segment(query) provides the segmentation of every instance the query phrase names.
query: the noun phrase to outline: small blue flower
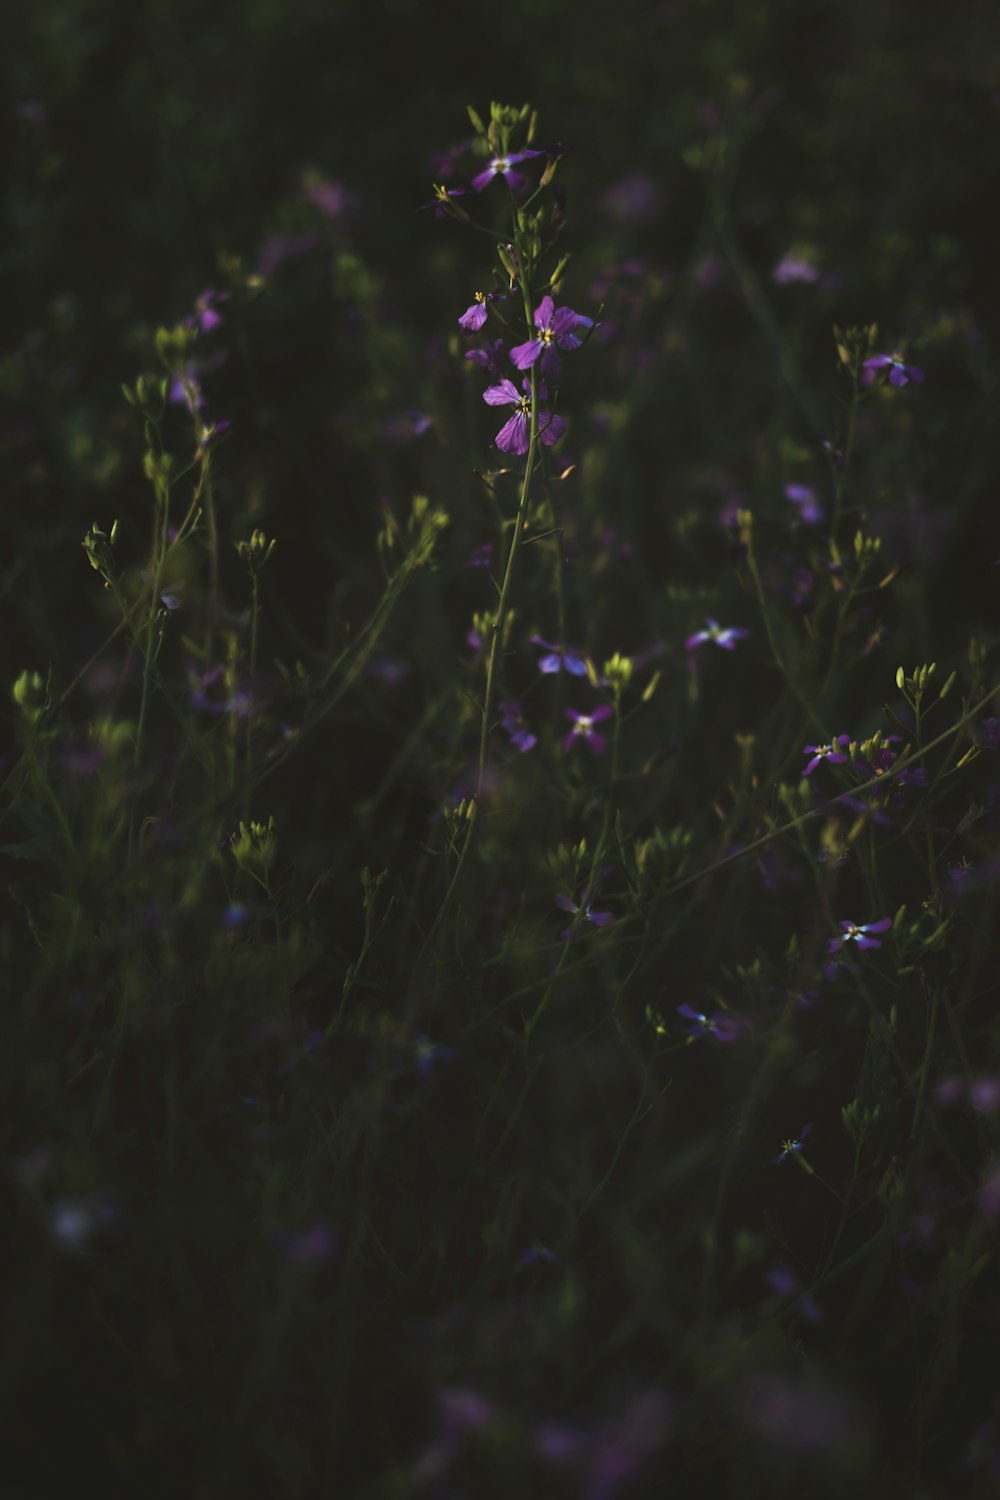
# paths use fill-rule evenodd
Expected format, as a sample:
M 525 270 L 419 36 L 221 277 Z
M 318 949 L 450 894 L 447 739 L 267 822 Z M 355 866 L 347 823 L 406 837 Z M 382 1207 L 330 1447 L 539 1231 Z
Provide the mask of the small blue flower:
M 812 1127 L 812 1121 L 801 1127 L 798 1138 L 788 1138 L 782 1144 L 782 1148 L 778 1155 L 772 1159 L 772 1164 L 778 1164 L 793 1155 L 802 1152 L 804 1148 L 804 1141 L 811 1131 Z

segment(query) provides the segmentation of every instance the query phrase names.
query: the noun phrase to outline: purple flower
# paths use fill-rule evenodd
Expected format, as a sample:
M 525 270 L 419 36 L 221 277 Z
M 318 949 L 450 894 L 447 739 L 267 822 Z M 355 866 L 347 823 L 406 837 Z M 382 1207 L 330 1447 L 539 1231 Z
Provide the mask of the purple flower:
M 513 167 L 520 162 L 543 155 L 540 151 L 529 149 L 519 152 L 509 153 L 505 155 L 492 157 L 484 170 L 472 180 L 471 187 L 476 193 L 480 192 L 497 176 L 502 176 L 513 191 L 523 187 L 525 180 L 523 174 L 514 171 Z
M 561 893 L 554 898 L 556 906 L 576 919 L 578 913 L 583 920 L 599 928 L 607 927 L 614 919 L 610 911 L 594 911 L 590 904 L 584 905 L 585 890 L 580 892 L 580 905 L 574 904 L 570 897 Z M 567 940 L 574 935 L 574 921 L 561 930 L 561 939 Z
M 460 326 L 470 332 L 478 332 L 486 322 L 489 302 L 502 295 L 494 291 L 489 293 L 475 292 L 473 302 L 458 320 Z
M 303 198 L 317 208 L 326 216 L 332 219 L 340 217 L 350 205 L 350 196 L 340 182 L 308 174 L 303 184 Z
M 711 1016 L 701 1013 L 686 1003 L 677 1007 L 677 1013 L 686 1018 L 689 1024 L 684 1028 L 685 1034 L 694 1037 L 711 1036 L 723 1043 L 735 1040 L 743 1033 L 744 1025 L 737 1018 L 719 1013 Z
M 531 639 L 533 645 L 544 647 L 547 654 L 541 657 L 538 664 L 539 672 L 549 675 L 565 670 L 571 675 L 579 677 L 588 677 L 587 664 L 578 651 L 552 644 L 535 634 Z
M 804 1318 L 813 1323 L 821 1321 L 824 1313 L 815 1300 L 807 1293 L 803 1292 L 794 1273 L 787 1264 L 779 1262 L 774 1265 L 767 1274 L 766 1280 L 771 1288 L 781 1296 L 794 1297 L 798 1300 L 799 1310 Z
M 536 1451 L 543 1460 L 555 1466 L 577 1470 L 582 1486 L 576 1491 L 583 1500 L 613 1500 L 641 1471 L 669 1436 L 673 1404 L 666 1392 L 654 1388 L 636 1395 L 618 1417 L 596 1426 L 591 1422 L 584 1427 L 558 1423 L 544 1423 L 535 1430 Z
M 573 331 L 579 327 L 593 327 L 592 320 L 565 307 L 556 309 L 551 296 L 545 295 L 534 312 L 534 321 L 537 331 L 533 339 L 512 349 L 510 353 L 511 362 L 519 369 L 524 370 L 540 360 L 540 369 L 547 378 L 557 379 L 561 371 L 561 361 L 556 349 L 571 350 L 580 347 L 581 341 Z
M 817 500 L 814 490 L 809 486 L 797 484 L 787 484 L 784 491 L 785 498 L 798 507 L 801 520 L 807 524 L 817 524 L 822 522 L 824 518 L 824 513 Z
M 523 753 L 530 751 L 537 743 L 537 738 L 528 728 L 523 717 L 520 705 L 515 701 L 510 700 L 500 703 L 500 726 L 507 733 L 514 748 Z
M 493 343 L 488 342 L 480 348 L 470 350 L 465 353 L 464 358 L 478 364 L 491 375 L 502 376 L 505 368 L 504 340 L 498 337 Z
M 839 746 L 847 746 L 850 742 L 850 735 L 841 735 L 836 737 L 831 744 L 809 745 L 803 747 L 803 753 L 813 757 L 802 772 L 803 777 L 811 775 L 821 761 L 827 761 L 833 764 L 841 764 L 846 762 L 848 757 L 840 751 Z
M 573 721 L 573 726 L 563 741 L 563 749 L 568 752 L 573 746 L 578 738 L 583 738 L 592 752 L 596 754 L 604 753 L 607 748 L 607 739 L 595 731 L 593 727 L 595 723 L 600 722 L 610 717 L 613 711 L 610 705 L 605 704 L 600 706 L 587 716 L 569 708 L 564 711 L 566 717 Z
M 819 274 L 815 266 L 801 257 L 790 254 L 783 257 L 775 266 L 771 274 L 773 281 L 781 286 L 797 282 L 813 284 L 819 280 Z
M 887 777 L 899 755 L 886 743 L 874 753 L 870 761 L 862 760 L 855 761 L 855 769 L 867 777 Z M 907 784 L 925 786 L 928 782 L 928 774 L 925 768 L 905 768 L 892 774 L 892 778 L 898 785 Z M 891 735 L 888 740 L 898 742 L 901 736 Z
M 494 406 L 509 404 L 517 406 L 516 412 L 496 435 L 496 445 L 501 451 L 521 455 L 528 452 L 530 437 L 531 409 L 530 394 L 520 394 L 509 379 L 504 378 L 496 385 L 487 388 L 483 396 L 485 403 Z M 561 417 L 545 411 L 538 411 L 538 434 L 544 446 L 553 446 L 564 433 L 566 426 L 565 420 Z M 530 385 L 526 379 L 525 386 Z
M 778 1164 L 794 1154 L 803 1152 L 804 1146 L 804 1141 L 811 1131 L 813 1122 L 809 1122 L 800 1129 L 798 1138 L 788 1138 L 782 1142 L 782 1148 L 778 1155 L 772 1159 L 772 1164 Z
M 871 384 L 879 370 L 889 369 L 889 382 L 897 387 L 905 387 L 911 380 L 918 384 L 924 381 L 924 374 L 918 367 L 905 364 L 900 353 L 887 354 L 883 353 L 867 358 L 862 365 L 862 379 L 864 384 Z
M 222 325 L 223 319 L 215 310 L 215 304 L 228 300 L 231 294 L 227 292 L 219 292 L 212 289 L 206 289 L 196 298 L 194 318 L 187 320 L 189 325 L 196 324 L 202 333 L 208 333 Z
M 743 627 L 723 628 L 712 618 L 706 617 L 706 629 L 685 637 L 685 648 L 689 651 L 694 651 L 703 644 L 711 642 L 723 649 L 732 651 L 737 641 L 746 638 L 749 632 Z
M 841 921 L 840 925 L 842 930 L 840 935 L 829 940 L 827 950 L 828 955 L 840 952 L 848 942 L 854 942 L 859 949 L 881 948 L 881 941 L 869 934 L 886 932 L 893 926 L 892 918 L 887 917 L 876 922 L 865 924 L 857 924 L 851 921 Z

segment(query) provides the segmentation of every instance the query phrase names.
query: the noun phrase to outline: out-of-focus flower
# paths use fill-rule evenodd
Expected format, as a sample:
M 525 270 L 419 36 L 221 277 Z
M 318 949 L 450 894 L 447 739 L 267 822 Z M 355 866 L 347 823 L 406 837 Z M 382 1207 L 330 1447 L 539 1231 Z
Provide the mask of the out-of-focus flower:
M 486 343 L 481 347 L 467 351 L 464 355 L 465 359 L 479 365 L 490 375 L 501 376 L 506 367 L 504 339 L 498 337 L 495 341 Z
M 827 954 L 834 954 L 842 951 L 846 944 L 853 943 L 860 949 L 873 949 L 882 947 L 881 940 L 870 935 L 874 933 L 882 933 L 888 931 L 893 925 L 892 919 L 888 917 L 872 923 L 858 924 L 851 921 L 841 921 L 840 926 L 842 930 L 840 935 L 832 938 L 828 941 Z
M 782 1149 L 772 1160 L 772 1164 L 779 1164 L 795 1154 L 801 1153 L 804 1149 L 804 1143 L 812 1129 L 812 1122 L 807 1122 L 800 1130 L 798 1137 L 788 1138 L 782 1142 Z
M 924 381 L 924 372 L 915 366 L 904 363 L 900 353 L 881 353 L 864 360 L 862 367 L 862 384 L 870 385 L 875 379 L 878 372 L 884 369 L 889 371 L 888 379 L 891 384 L 897 387 L 904 387 L 911 381 L 918 384 Z
M 573 725 L 563 742 L 563 750 L 568 752 L 579 739 L 583 739 L 594 754 L 604 753 L 607 748 L 607 739 L 595 731 L 594 725 L 610 717 L 613 711 L 610 705 L 603 704 L 589 714 L 582 714 L 568 707 L 564 712 L 566 717 L 572 721 Z
M 819 1305 L 809 1293 L 803 1291 L 794 1273 L 786 1263 L 778 1262 L 768 1271 L 766 1279 L 769 1286 L 777 1293 L 782 1296 L 795 1299 L 801 1314 L 810 1322 L 816 1323 L 822 1320 L 823 1312 Z
M 564 670 L 573 676 L 582 677 L 588 676 L 586 661 L 580 653 L 573 649 L 555 645 L 545 640 L 537 634 L 531 637 L 532 644 L 545 648 L 546 654 L 539 659 L 538 668 L 541 673 L 548 675 Z
M 544 153 L 537 150 L 528 149 L 522 151 L 492 157 L 484 170 L 472 180 L 471 187 L 476 193 L 480 192 L 498 176 L 503 177 L 508 186 L 516 191 L 525 185 L 524 175 L 514 170 L 516 165 L 526 160 L 538 157 Z
M 558 908 L 570 915 L 574 920 L 562 930 L 560 935 L 563 940 L 567 940 L 573 935 L 575 922 L 578 915 L 599 929 L 608 926 L 615 919 L 610 911 L 594 911 L 591 904 L 583 905 L 586 891 L 581 891 L 578 905 L 574 903 L 571 898 L 562 893 L 556 896 L 555 903 Z M 578 926 L 577 931 L 581 930 Z
M 785 486 L 784 492 L 785 498 L 798 507 L 800 519 L 807 524 L 817 524 L 822 522 L 824 518 L 824 512 L 819 504 L 814 490 L 809 486 L 800 484 L 790 483 Z
M 687 651 L 693 651 L 707 643 L 712 643 L 723 649 L 732 651 L 738 641 L 746 638 L 749 633 L 747 629 L 740 627 L 723 628 L 712 618 L 706 617 L 706 629 L 694 633 L 686 637 L 684 644 Z
M 509 737 L 512 747 L 523 753 L 530 751 L 537 743 L 537 738 L 529 729 L 523 716 L 520 704 L 513 700 L 507 700 L 499 704 L 500 718 L 500 726 Z
M 814 284 L 820 280 L 820 273 L 814 265 L 803 257 L 788 253 L 777 263 L 771 273 L 771 278 L 776 284 L 785 285 L 796 283 Z
M 705 1014 L 686 1003 L 677 1007 L 677 1013 L 686 1019 L 687 1025 L 683 1028 L 688 1037 L 712 1037 L 720 1042 L 725 1043 L 735 1040 L 742 1035 L 745 1029 L 744 1023 L 737 1018 L 723 1013 Z

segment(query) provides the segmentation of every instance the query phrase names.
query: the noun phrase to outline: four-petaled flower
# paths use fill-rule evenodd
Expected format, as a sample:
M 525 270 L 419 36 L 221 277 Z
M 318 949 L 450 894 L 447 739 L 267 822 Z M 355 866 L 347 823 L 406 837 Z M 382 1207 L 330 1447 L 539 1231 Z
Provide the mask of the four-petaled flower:
M 586 891 L 580 891 L 580 904 L 574 904 L 571 898 L 561 893 L 555 897 L 555 903 L 559 909 L 569 914 L 574 920 L 578 914 L 584 921 L 589 922 L 598 928 L 603 928 L 614 920 L 612 912 L 607 911 L 594 911 L 590 904 L 583 905 Z M 560 935 L 563 940 L 568 940 L 573 934 L 575 922 L 571 921 L 569 925 L 563 929 Z
M 523 717 L 520 705 L 515 701 L 505 701 L 499 704 L 500 716 L 500 726 L 508 735 L 513 747 L 523 753 L 531 750 L 537 744 L 537 737 L 529 730 Z
M 687 636 L 684 643 L 688 651 L 694 651 L 703 644 L 710 642 L 726 650 L 733 650 L 737 641 L 746 638 L 750 632 L 743 627 L 723 628 L 711 617 L 706 617 L 706 629 Z
M 854 942 L 860 950 L 882 947 L 881 941 L 870 934 L 887 932 L 893 926 L 893 919 L 887 917 L 876 922 L 865 924 L 857 924 L 851 921 L 841 921 L 840 926 L 842 930 L 840 935 L 832 938 L 828 941 L 827 954 L 833 954 L 841 951 L 847 943 Z
M 848 758 L 838 747 L 848 745 L 850 741 L 850 735 L 841 735 L 834 738 L 833 742 L 828 744 L 810 745 L 803 747 L 803 753 L 813 757 L 802 772 L 802 776 L 810 776 L 822 760 L 828 761 L 833 764 L 841 764 L 846 762 Z
M 530 440 L 531 412 L 531 398 L 529 393 L 521 394 L 511 381 L 505 378 L 496 385 L 488 387 L 483 396 L 485 402 L 493 406 L 511 404 L 516 406 L 517 410 L 496 436 L 496 445 L 501 451 L 521 455 L 527 453 Z M 546 411 L 538 411 L 538 435 L 545 446 L 553 446 L 564 433 L 566 426 L 565 420 L 559 416 Z
M 772 1164 L 778 1164 L 794 1154 L 803 1152 L 804 1142 L 812 1128 L 812 1121 L 801 1127 L 798 1138 L 788 1138 L 782 1142 L 782 1148 L 778 1155 L 772 1159 Z
M 734 1017 L 719 1013 L 710 1016 L 700 1012 L 686 1003 L 677 1007 L 677 1013 L 685 1018 L 689 1023 L 684 1029 L 686 1034 L 692 1037 L 711 1036 L 724 1043 L 737 1039 L 743 1031 L 743 1024 Z
M 474 191 L 481 192 L 497 176 L 502 176 L 513 191 L 523 186 L 525 181 L 524 175 L 513 170 L 516 164 L 543 154 L 536 150 L 528 149 L 521 151 L 492 157 L 484 170 L 472 180 L 471 186 Z
M 593 753 L 601 755 L 607 748 L 607 739 L 595 731 L 594 724 L 611 717 L 613 711 L 610 705 L 603 704 L 589 714 L 582 714 L 570 708 L 565 709 L 565 716 L 573 722 L 573 726 L 565 738 L 563 744 L 564 751 L 569 751 L 579 738 L 584 739 Z
M 488 311 L 488 303 L 495 299 L 500 294 L 496 292 L 486 292 L 476 291 L 473 302 L 458 320 L 460 326 L 470 332 L 478 332 L 486 322 Z
M 561 362 L 557 349 L 570 350 L 580 347 L 581 341 L 573 331 L 580 327 L 592 328 L 593 320 L 564 307 L 556 309 L 552 297 L 545 295 L 534 312 L 534 321 L 537 332 L 533 339 L 510 350 L 510 359 L 518 369 L 525 370 L 538 361 L 545 377 L 557 379 L 561 371 Z
M 897 387 L 903 387 L 911 381 L 918 384 L 924 381 L 924 373 L 918 367 L 904 363 L 900 353 L 881 353 L 866 359 L 862 364 L 863 379 L 866 384 L 870 384 L 875 378 L 876 372 L 883 369 L 889 369 L 889 382 Z
M 587 665 L 580 653 L 572 649 L 554 645 L 538 635 L 531 636 L 532 644 L 545 648 L 546 654 L 539 659 L 538 668 L 541 673 L 549 675 L 565 670 L 571 675 L 582 677 L 588 676 Z

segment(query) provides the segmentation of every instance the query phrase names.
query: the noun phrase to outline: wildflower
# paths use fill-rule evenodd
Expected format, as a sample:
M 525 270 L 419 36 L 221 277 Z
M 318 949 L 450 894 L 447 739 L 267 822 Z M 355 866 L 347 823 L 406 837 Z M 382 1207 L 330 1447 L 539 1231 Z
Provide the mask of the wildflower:
M 521 455 L 528 452 L 530 437 L 531 409 L 530 394 L 520 394 L 509 379 L 504 378 L 496 385 L 488 387 L 483 396 L 485 403 L 494 406 L 509 404 L 516 405 L 517 410 L 496 436 L 496 445 L 501 451 Z M 538 434 L 544 446 L 553 446 L 565 432 L 566 424 L 562 417 L 543 411 L 538 412 Z
M 505 346 L 502 338 L 497 338 L 493 343 L 488 342 L 479 348 L 470 350 L 465 353 L 464 358 L 478 364 L 490 375 L 502 376 L 505 366 Z
M 488 313 L 488 303 L 500 295 L 496 291 L 487 293 L 476 291 L 473 302 L 458 320 L 460 326 L 470 332 L 477 332 L 482 328 L 486 321 Z
M 687 651 L 694 651 L 704 643 L 711 642 L 723 649 L 733 650 L 737 641 L 746 638 L 750 632 L 743 627 L 723 628 L 712 618 L 706 617 L 706 629 L 687 636 L 684 643 Z
M 513 748 L 523 753 L 530 751 L 537 743 L 537 737 L 529 730 L 523 717 L 520 705 L 515 701 L 510 700 L 500 703 L 500 726 L 509 737 Z
M 800 1313 L 809 1321 L 815 1323 L 822 1320 L 823 1312 L 815 1300 L 807 1293 L 803 1292 L 792 1270 L 784 1263 L 779 1262 L 775 1264 L 767 1274 L 766 1280 L 771 1288 L 781 1296 L 797 1298 Z
M 815 284 L 819 279 L 819 273 L 814 265 L 799 255 L 787 254 L 776 264 L 771 274 L 771 278 L 776 284 L 783 285 L 794 283 L 802 283 Z
M 898 753 L 891 748 L 891 741 L 899 742 L 900 736 L 892 735 L 887 737 L 886 742 L 873 751 L 869 760 L 861 759 L 855 762 L 855 769 L 867 777 L 880 777 L 887 776 L 898 757 Z M 899 785 L 907 784 L 925 786 L 928 782 L 928 773 L 924 767 L 902 769 L 892 773 L 892 779 Z
M 223 319 L 215 310 L 215 304 L 228 300 L 231 294 L 227 292 L 219 292 L 212 289 L 206 289 L 195 299 L 195 316 L 184 321 L 191 327 L 197 325 L 202 333 L 208 333 L 222 325 Z
M 575 920 L 578 914 L 586 921 L 599 928 L 607 927 L 614 919 L 612 913 L 607 911 L 593 911 L 591 904 L 583 905 L 585 893 L 583 890 L 580 894 L 580 905 L 574 904 L 569 897 L 561 893 L 555 897 L 555 904 L 561 910 L 569 914 Z M 561 931 L 560 935 L 563 940 L 568 940 L 573 934 L 575 922 L 571 923 Z
M 600 706 L 589 715 L 581 714 L 569 707 L 564 711 L 567 718 L 573 721 L 573 726 L 563 741 L 563 750 L 568 752 L 579 738 L 583 738 L 592 752 L 596 754 L 604 753 L 607 748 L 607 739 L 595 731 L 593 725 L 610 717 L 613 711 L 610 705 L 605 704 Z
M 848 758 L 838 747 L 849 745 L 851 736 L 845 734 L 836 737 L 831 744 L 810 745 L 803 747 L 803 753 L 813 757 L 802 772 L 803 777 L 811 775 L 821 761 L 827 761 L 833 764 L 841 764 L 846 762 Z
M 466 195 L 468 190 L 462 187 L 449 188 L 445 184 L 433 183 L 434 197 L 431 203 L 421 205 L 421 210 L 432 209 L 436 218 L 451 217 L 468 223 L 468 215 L 465 210 L 452 201 Z
M 723 1043 L 735 1040 L 743 1031 L 743 1024 L 734 1017 L 719 1013 L 711 1016 L 700 1012 L 686 1003 L 677 1007 L 677 1013 L 685 1018 L 690 1023 L 684 1028 L 686 1034 L 691 1037 L 711 1036 Z
M 547 654 L 541 657 L 538 664 L 539 671 L 549 676 L 565 669 L 569 674 L 579 677 L 588 677 L 587 665 L 582 656 L 575 650 L 554 645 L 535 634 L 531 639 L 533 645 L 544 647 Z
M 482 191 L 497 176 L 502 176 L 510 189 L 515 191 L 524 186 L 525 180 L 524 175 L 512 169 L 522 161 L 540 156 L 542 152 L 531 149 L 492 157 L 484 170 L 472 180 L 471 187 L 477 193 Z
M 839 953 L 849 941 L 855 943 L 859 949 L 881 948 L 881 941 L 870 934 L 888 931 L 892 926 L 892 919 L 888 917 L 873 923 L 859 924 L 849 921 L 841 921 L 841 935 L 829 939 L 827 954 Z
M 820 524 L 824 518 L 824 513 L 817 500 L 815 492 L 810 486 L 798 484 L 787 484 L 784 491 L 785 498 L 799 507 L 800 519 L 807 524 Z
M 772 1159 L 772 1164 L 778 1164 L 794 1154 L 801 1153 L 804 1148 L 804 1141 L 811 1131 L 813 1122 L 809 1122 L 800 1129 L 799 1137 L 789 1138 L 782 1142 L 782 1148 L 778 1155 Z
M 537 331 L 533 339 L 512 349 L 510 355 L 512 363 L 523 371 L 540 360 L 540 369 L 547 378 L 557 379 L 561 371 L 561 361 L 556 349 L 571 350 L 580 347 L 581 341 L 573 331 L 580 327 L 593 328 L 593 320 L 564 307 L 556 309 L 551 296 L 545 295 L 534 312 L 534 321 Z
M 903 387 L 911 381 L 918 384 L 924 381 L 924 372 L 917 367 L 905 364 L 900 353 L 887 354 L 881 353 L 866 359 L 862 366 L 862 382 L 867 385 L 872 383 L 876 377 L 876 372 L 883 369 L 889 369 L 889 382 L 896 387 Z

